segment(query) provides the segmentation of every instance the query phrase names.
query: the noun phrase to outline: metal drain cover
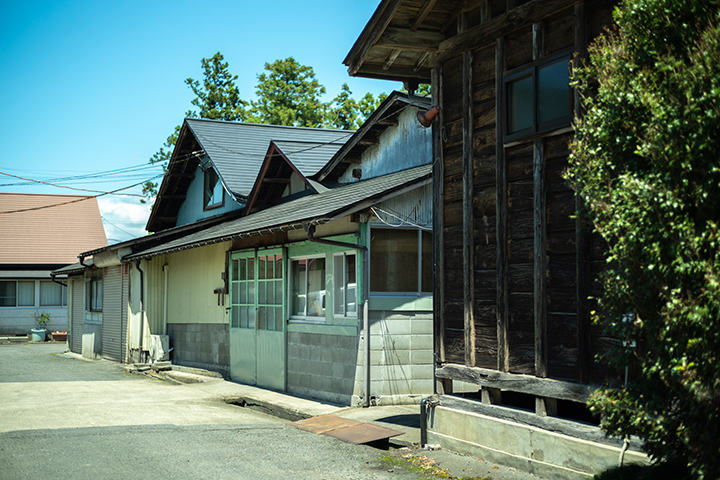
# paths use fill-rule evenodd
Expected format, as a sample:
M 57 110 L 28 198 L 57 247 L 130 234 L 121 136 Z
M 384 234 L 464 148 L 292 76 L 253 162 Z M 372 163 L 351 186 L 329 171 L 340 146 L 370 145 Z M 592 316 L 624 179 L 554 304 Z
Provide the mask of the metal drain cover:
M 289 425 L 302 430 L 334 437 L 349 443 L 358 444 L 367 444 L 381 441 L 385 441 L 392 437 L 398 436 L 404 434 L 402 432 L 366 423 L 345 419 L 329 414 L 289 423 Z

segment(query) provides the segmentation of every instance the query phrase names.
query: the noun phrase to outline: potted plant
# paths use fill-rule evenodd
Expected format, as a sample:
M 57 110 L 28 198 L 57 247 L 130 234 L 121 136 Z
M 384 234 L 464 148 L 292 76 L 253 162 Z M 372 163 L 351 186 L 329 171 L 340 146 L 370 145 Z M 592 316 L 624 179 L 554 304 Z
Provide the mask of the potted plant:
M 32 341 L 37 342 L 41 342 L 45 341 L 46 333 L 47 332 L 45 327 L 50 318 L 49 314 L 43 312 L 38 315 L 37 313 L 32 313 L 32 316 L 37 324 L 38 328 L 31 329 Z

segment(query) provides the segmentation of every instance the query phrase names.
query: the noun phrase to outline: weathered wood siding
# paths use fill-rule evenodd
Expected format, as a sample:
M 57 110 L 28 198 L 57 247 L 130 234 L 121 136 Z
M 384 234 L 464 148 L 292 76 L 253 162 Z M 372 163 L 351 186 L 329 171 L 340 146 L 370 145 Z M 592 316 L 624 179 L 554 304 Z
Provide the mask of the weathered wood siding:
M 612 372 L 592 360 L 607 341 L 597 327 L 590 326 L 588 296 L 602 293 L 594 278 L 604 265 L 604 243 L 576 220 L 576 197 L 563 178 L 573 134 L 570 127 L 505 143 L 497 122 L 503 122 L 502 74 L 555 54 L 573 51 L 583 55 L 585 39 L 594 37 L 611 22 L 612 0 L 592 2 L 578 2 L 555 12 L 543 12 L 530 23 L 515 25 L 494 43 L 467 51 L 457 51 L 436 68 L 442 73 L 435 85 L 441 89 L 438 96 L 442 101 L 444 131 L 441 197 L 435 207 L 442 211 L 443 249 L 437 281 L 442 290 L 439 324 L 441 357 L 447 363 L 581 382 L 600 382 Z M 478 2 L 479 8 L 458 21 L 458 31 L 463 32 L 463 20 L 473 26 L 506 13 L 506 2 Z M 463 249 L 470 234 L 473 248 Z

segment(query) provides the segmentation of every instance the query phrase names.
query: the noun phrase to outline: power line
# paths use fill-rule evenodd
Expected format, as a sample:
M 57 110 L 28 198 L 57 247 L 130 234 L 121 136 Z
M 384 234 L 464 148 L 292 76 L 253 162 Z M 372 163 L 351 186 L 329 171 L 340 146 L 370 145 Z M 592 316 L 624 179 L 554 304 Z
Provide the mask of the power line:
M 107 192 L 95 190 L 85 189 L 54 184 L 52 183 L 38 180 L 22 177 L 4 172 L 0 172 L 0 174 L 11 177 L 20 179 L 28 182 L 32 182 L 56 187 L 60 188 L 64 188 L 72 190 L 89 192 L 94 193 L 99 193 L 104 195 L 111 194 L 118 191 L 124 190 L 128 187 L 111 192 Z M 121 195 L 126 196 L 131 196 L 144 197 L 144 195 L 138 194 L 131 194 L 127 193 Z M 140 182 L 141 184 L 146 182 Z

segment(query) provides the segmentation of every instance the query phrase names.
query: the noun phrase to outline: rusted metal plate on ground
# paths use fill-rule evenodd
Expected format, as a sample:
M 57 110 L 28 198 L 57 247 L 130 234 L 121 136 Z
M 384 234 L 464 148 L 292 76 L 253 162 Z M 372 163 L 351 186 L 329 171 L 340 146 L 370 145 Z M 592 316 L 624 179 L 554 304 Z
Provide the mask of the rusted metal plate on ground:
M 333 430 L 323 433 L 325 435 L 331 436 L 350 443 L 357 444 L 365 444 L 382 440 L 386 440 L 395 436 L 404 434 L 398 431 L 366 423 L 360 423 L 360 424 L 344 428 Z
M 302 430 L 314 433 L 321 434 L 331 430 L 353 426 L 359 424 L 360 422 L 344 419 L 330 414 L 315 417 L 290 423 L 289 425 Z
M 395 436 L 402 435 L 402 432 L 366 423 L 345 419 L 329 414 L 289 423 L 289 425 L 302 430 L 314 433 L 327 435 L 354 444 L 363 444 L 385 440 Z

